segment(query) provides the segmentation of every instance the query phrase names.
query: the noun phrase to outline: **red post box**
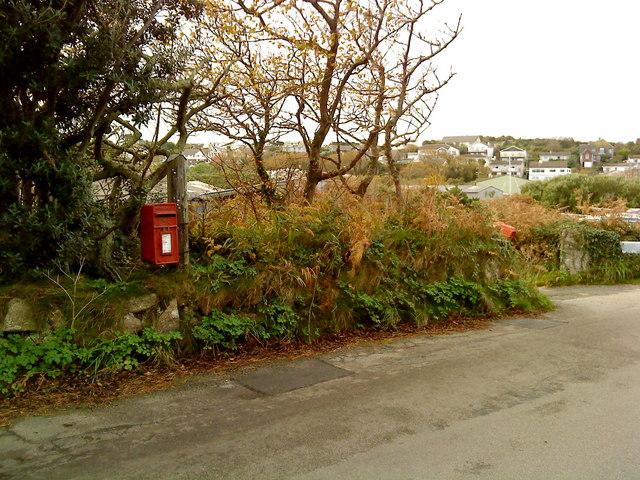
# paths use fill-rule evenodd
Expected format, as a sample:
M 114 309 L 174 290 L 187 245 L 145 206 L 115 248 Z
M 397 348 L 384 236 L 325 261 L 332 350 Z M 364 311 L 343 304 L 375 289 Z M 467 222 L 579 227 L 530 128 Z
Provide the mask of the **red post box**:
M 141 210 L 140 225 L 139 229 L 141 244 L 142 259 L 157 265 L 164 264 L 179 264 L 178 220 L 177 215 L 177 205 L 174 203 L 145 204 Z

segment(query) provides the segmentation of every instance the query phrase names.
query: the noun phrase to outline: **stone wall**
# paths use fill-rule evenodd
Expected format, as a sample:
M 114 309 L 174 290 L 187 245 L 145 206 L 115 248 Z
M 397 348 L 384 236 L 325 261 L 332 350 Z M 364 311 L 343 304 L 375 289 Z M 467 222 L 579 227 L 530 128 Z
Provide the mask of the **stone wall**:
M 138 333 L 145 327 L 152 327 L 161 332 L 180 330 L 180 310 L 176 299 L 171 299 L 167 302 L 161 302 L 155 292 L 128 299 L 125 304 L 125 314 L 119 323 L 113 327 L 115 331 L 134 333 Z M 50 330 L 71 325 L 71 319 L 66 317 L 59 308 L 50 308 L 45 315 L 41 306 L 35 304 L 38 300 L 15 297 L 9 299 L 2 311 L 0 332 L 13 333 L 29 333 Z

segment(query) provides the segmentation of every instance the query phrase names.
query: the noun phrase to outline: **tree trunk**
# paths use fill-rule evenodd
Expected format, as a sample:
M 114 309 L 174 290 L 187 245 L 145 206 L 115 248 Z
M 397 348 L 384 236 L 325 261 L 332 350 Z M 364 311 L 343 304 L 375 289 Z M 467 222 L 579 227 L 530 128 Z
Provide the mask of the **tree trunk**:
M 400 202 L 402 199 L 402 189 L 400 180 L 399 175 L 399 167 L 393 155 L 393 150 L 391 144 L 391 133 L 388 128 L 385 137 L 385 155 L 386 157 L 390 175 L 392 179 L 394 185 L 396 198 Z
M 315 196 L 318 185 L 322 179 L 322 170 L 320 162 L 320 149 L 312 148 L 309 154 L 309 165 L 306 182 L 304 190 L 304 198 L 308 204 L 312 203 Z
M 378 143 L 376 138 L 376 142 L 371 146 L 371 155 L 369 163 L 367 167 L 366 176 L 360 183 L 354 194 L 360 197 L 364 197 L 373 179 L 375 174 L 379 172 L 379 148 Z
M 310 171 L 307 174 L 307 178 L 304 190 L 304 198 L 307 203 L 311 204 L 315 197 L 317 186 L 320 181 L 318 177 Z
M 116 232 L 111 232 L 102 239 L 99 240 L 97 245 L 96 260 L 95 264 L 99 274 L 113 281 L 121 281 L 122 278 L 117 268 L 113 263 L 113 251 Z
M 188 202 L 186 174 L 186 158 L 182 155 L 175 155 L 174 160 L 173 175 L 170 176 L 172 185 L 171 192 L 174 196 L 172 200 L 176 202 L 178 212 L 178 233 L 180 257 L 180 268 L 185 268 L 189 266 L 189 235 Z
M 271 206 L 275 199 L 276 189 L 274 183 L 270 177 L 265 167 L 264 168 L 263 150 L 261 149 L 255 152 L 254 158 L 255 168 L 261 183 L 261 190 L 267 205 Z

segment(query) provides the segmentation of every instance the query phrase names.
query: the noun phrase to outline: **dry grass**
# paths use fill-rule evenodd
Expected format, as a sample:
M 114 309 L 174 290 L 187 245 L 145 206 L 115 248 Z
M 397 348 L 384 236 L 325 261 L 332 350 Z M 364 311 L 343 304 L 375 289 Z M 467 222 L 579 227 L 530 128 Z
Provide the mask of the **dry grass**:
M 562 213 L 556 210 L 546 207 L 529 197 L 524 195 L 517 195 L 493 200 L 488 203 L 490 209 L 494 215 L 496 220 L 506 223 L 516 228 L 519 239 L 529 238 L 531 234 L 532 229 L 557 222 L 566 218 Z

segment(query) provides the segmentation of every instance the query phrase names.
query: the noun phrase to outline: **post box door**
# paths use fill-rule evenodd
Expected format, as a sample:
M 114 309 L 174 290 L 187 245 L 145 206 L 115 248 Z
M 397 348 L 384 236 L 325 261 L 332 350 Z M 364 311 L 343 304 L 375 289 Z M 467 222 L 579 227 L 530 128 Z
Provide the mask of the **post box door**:
M 141 249 L 143 259 L 155 264 L 174 264 L 179 263 L 179 253 L 178 230 L 177 211 L 176 204 L 166 203 L 162 204 L 150 204 L 143 206 L 141 213 L 140 229 Z
M 156 263 L 162 264 L 171 263 L 177 263 L 179 260 L 179 250 L 177 226 L 159 226 L 155 228 L 156 244 L 156 253 L 155 257 Z

